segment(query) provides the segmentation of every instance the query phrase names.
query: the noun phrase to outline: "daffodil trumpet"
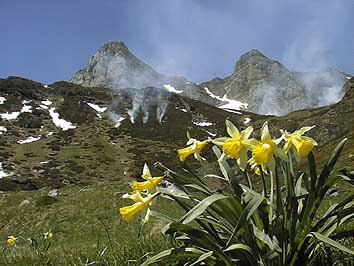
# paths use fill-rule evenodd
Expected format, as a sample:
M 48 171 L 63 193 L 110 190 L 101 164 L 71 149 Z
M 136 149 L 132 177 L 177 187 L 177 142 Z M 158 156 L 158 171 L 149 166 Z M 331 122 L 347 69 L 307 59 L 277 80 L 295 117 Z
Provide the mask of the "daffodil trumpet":
M 179 159 L 182 162 L 184 162 L 189 156 L 193 154 L 196 160 L 202 161 L 206 159 L 202 157 L 201 154 L 202 151 L 211 140 L 208 140 L 200 141 L 196 139 L 192 138 L 190 138 L 189 134 L 187 131 L 187 136 L 189 140 L 188 140 L 186 144 L 189 147 L 179 149 L 177 150 Z
M 275 160 L 274 156 L 280 157 L 283 161 L 288 161 L 288 158 L 286 154 L 283 149 L 279 148 L 277 145 L 282 141 L 283 137 L 276 139 L 272 139 L 271 135 L 270 135 L 267 122 L 264 122 L 261 131 L 261 141 L 253 139 L 249 141 L 249 145 L 252 153 L 252 157 L 247 161 L 251 164 L 251 168 L 253 168 L 259 164 L 264 172 L 268 168 L 274 172 L 275 170 Z
M 145 181 L 140 182 L 136 180 L 133 180 L 132 185 L 133 190 L 135 191 L 142 192 L 142 191 L 155 189 L 157 185 L 158 185 L 163 181 L 164 177 L 165 176 L 153 177 L 152 177 L 151 173 L 147 165 L 148 164 L 144 164 L 142 177 Z
M 155 193 L 155 194 L 144 197 L 141 196 L 140 192 L 136 192 L 130 197 L 129 198 L 136 202 L 132 205 L 123 207 L 118 210 L 125 221 L 129 222 L 140 212 L 148 208 L 151 204 L 154 198 L 160 194 L 159 192 Z M 145 220 L 147 219 L 145 215 Z M 124 196 L 127 198 L 128 198 L 128 197 Z
M 288 153 L 291 148 L 293 148 L 295 158 L 298 162 L 301 158 L 302 157 L 306 157 L 312 150 L 315 146 L 318 146 L 318 143 L 313 139 L 309 137 L 302 135 L 304 134 L 316 126 L 312 126 L 310 127 L 303 127 L 296 131 L 292 133 L 287 132 L 282 130 L 282 137 L 284 138 L 285 142 L 283 148 L 286 153 Z

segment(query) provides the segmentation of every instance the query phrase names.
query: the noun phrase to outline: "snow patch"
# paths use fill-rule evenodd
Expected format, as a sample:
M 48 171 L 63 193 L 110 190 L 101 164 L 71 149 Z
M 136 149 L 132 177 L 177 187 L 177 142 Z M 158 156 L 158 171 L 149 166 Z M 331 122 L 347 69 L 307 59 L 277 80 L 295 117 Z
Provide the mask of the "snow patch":
M 175 109 L 179 110 L 186 113 L 189 112 L 184 108 L 175 107 Z
M 248 108 L 248 104 L 235 100 L 228 99 L 226 93 L 221 99 L 221 97 L 214 94 L 206 87 L 204 87 L 204 89 L 208 95 L 212 98 L 222 101 L 227 102 L 227 103 L 218 107 L 218 108 L 223 109 L 227 111 L 232 110 L 239 110 L 242 108 L 246 109 Z
M 251 119 L 247 117 L 245 118 L 243 123 L 246 124 L 248 124 L 251 120 Z
M 98 112 L 97 116 L 100 118 L 101 118 L 101 115 L 99 113 L 102 113 L 106 111 L 108 107 L 101 107 L 95 104 L 89 103 L 87 103 L 88 105 L 96 111 Z
M 352 78 L 349 76 L 347 76 L 346 79 L 348 79 L 348 80 Z M 0 98 L 1 98 L 1 97 L 0 96 Z
M 48 99 L 44 101 L 41 101 L 42 104 L 48 106 L 52 104 L 52 103 L 53 102 Z
M 23 103 L 23 106 L 20 111 L 22 113 L 29 112 L 27 113 L 32 113 L 32 106 L 28 105 L 25 104 L 32 102 L 30 101 L 25 100 L 21 103 Z
M 7 113 L 0 114 L 0 117 L 3 119 L 8 120 L 12 120 L 17 119 L 17 118 L 20 114 L 22 112 L 14 112 L 10 113 L 6 112 Z
M 2 97 L 0 97 L 0 104 L 4 104 L 4 103 L 6 100 L 6 98 Z
M 165 85 L 162 86 L 170 92 L 175 93 L 179 94 L 184 92 L 181 90 L 177 90 L 172 86 L 169 84 Z
M 213 133 L 209 131 L 205 130 L 204 130 L 206 133 L 212 137 L 214 137 L 218 134 L 217 133 Z
M 47 89 L 48 87 L 49 89 L 49 86 L 45 84 L 43 84 L 43 87 Z
M 6 132 L 7 132 L 7 128 L 3 126 L 0 126 L 0 135 L 1 135 Z
M 48 132 L 46 135 L 46 137 L 48 137 L 54 134 L 54 132 Z
M 198 126 L 205 127 L 212 126 L 213 124 L 214 123 L 203 121 L 205 122 L 194 122 L 192 123 Z
M 56 126 L 61 128 L 64 131 L 71 129 L 73 129 L 77 127 L 73 125 L 72 124 L 72 123 L 63 119 L 61 119 L 60 120 L 59 115 L 56 111 L 55 113 L 55 109 L 54 107 L 50 109 L 49 108 L 49 113 L 51 117 L 53 122 Z
M 16 142 L 20 144 L 25 144 L 40 140 L 41 138 L 41 136 L 36 137 L 32 137 L 32 136 L 24 140 L 20 140 Z
M 0 178 L 6 177 L 10 175 L 10 174 L 5 173 L 2 166 L 2 162 L 0 162 Z
M 105 112 L 107 109 L 107 107 L 101 107 L 95 104 L 89 103 L 87 103 L 89 106 L 95 110 L 100 113 Z

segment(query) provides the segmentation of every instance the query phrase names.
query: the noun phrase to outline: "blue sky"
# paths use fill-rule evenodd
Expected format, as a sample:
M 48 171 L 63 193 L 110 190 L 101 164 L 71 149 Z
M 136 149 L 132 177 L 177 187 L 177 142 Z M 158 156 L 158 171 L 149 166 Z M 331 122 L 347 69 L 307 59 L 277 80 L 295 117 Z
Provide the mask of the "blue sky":
M 295 1 L 279 0 L 252 0 L 248 1 L 214 0 L 64 0 L 0 0 L 0 78 L 12 75 L 21 76 L 46 83 L 69 79 L 75 71 L 85 66 L 89 59 L 100 46 L 113 40 L 122 40 L 135 55 L 162 73 L 182 75 L 195 82 L 205 81 L 217 76 L 224 77 L 231 73 L 238 57 L 252 48 L 257 48 L 266 55 L 282 62 L 291 70 L 313 70 L 329 67 L 334 67 L 354 75 L 354 36 L 353 32 L 354 18 L 354 2 L 350 0 L 323 0 L 319 1 L 299 0 Z

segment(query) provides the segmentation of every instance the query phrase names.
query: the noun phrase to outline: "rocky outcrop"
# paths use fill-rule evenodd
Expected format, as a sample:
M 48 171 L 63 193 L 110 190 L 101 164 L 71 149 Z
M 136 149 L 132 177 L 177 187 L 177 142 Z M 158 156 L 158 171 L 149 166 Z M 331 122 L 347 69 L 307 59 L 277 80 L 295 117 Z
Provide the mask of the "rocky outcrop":
M 169 76 L 159 73 L 132 54 L 124 43 L 119 41 L 115 41 L 104 45 L 92 56 L 87 66 L 83 69 L 78 71 L 69 82 L 88 87 L 103 87 L 117 90 L 127 88 L 134 88 L 139 89 L 147 87 L 156 87 L 165 89 L 165 86 L 173 87 L 176 92 L 186 96 L 206 103 L 217 104 L 217 101 L 209 96 L 195 84 L 180 76 Z
M 219 78 L 215 78 L 207 82 L 201 84 L 201 86 L 206 87 L 215 94 L 220 96 L 227 95 L 227 98 L 237 100 L 248 103 L 248 107 L 251 111 L 262 114 L 268 114 L 283 115 L 292 111 L 307 108 L 311 108 L 328 105 L 338 102 L 343 96 L 345 92 L 342 88 L 345 81 L 351 76 L 342 72 L 332 69 L 316 72 L 292 72 L 279 62 L 271 59 L 267 57 L 257 50 L 253 49 L 240 57 L 235 66 L 234 71 L 231 75 L 223 79 Z
M 298 109 L 302 109 L 310 106 L 306 99 L 305 89 L 296 82 L 291 72 L 284 66 L 280 63 L 270 59 L 257 50 L 253 49 L 240 57 L 236 64 L 232 75 L 223 79 L 214 79 L 201 85 L 206 87 L 213 91 L 216 95 L 226 94 L 228 98 L 235 99 L 248 103 L 248 106 L 251 111 L 262 114 L 271 114 L 282 115 Z

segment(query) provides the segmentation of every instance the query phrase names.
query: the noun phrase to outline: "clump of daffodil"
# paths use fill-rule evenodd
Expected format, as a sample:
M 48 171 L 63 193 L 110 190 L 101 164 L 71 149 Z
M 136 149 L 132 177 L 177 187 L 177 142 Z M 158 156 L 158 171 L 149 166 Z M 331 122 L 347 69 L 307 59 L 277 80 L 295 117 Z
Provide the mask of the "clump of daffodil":
M 281 142 L 283 137 L 276 139 L 272 139 L 272 138 L 269 132 L 267 120 L 263 125 L 261 131 L 261 141 L 253 139 L 249 142 L 252 153 L 252 157 L 248 161 L 251 165 L 252 169 L 258 165 L 261 166 L 264 171 L 266 171 L 267 167 L 274 172 L 275 168 L 275 160 L 274 155 L 279 157 L 286 162 L 288 159 L 284 150 L 276 146 Z
M 146 180 L 147 181 L 139 182 L 137 180 L 133 180 L 132 187 L 134 191 L 142 192 L 140 191 L 142 191 L 154 189 L 157 185 L 161 183 L 164 178 L 164 176 L 154 177 L 152 177 L 151 173 L 147 165 L 145 163 L 144 165 L 142 177 L 142 178 Z
M 184 162 L 190 155 L 194 154 L 194 156 L 197 160 L 202 161 L 200 160 L 205 160 L 200 154 L 201 152 L 210 141 L 208 140 L 200 141 L 196 139 L 192 138 L 190 138 L 189 133 L 187 133 L 188 141 L 186 145 L 189 147 L 178 149 L 178 154 L 180 161 Z
M 222 146 L 223 152 L 226 156 L 232 159 L 237 159 L 237 162 L 240 168 L 244 170 L 246 167 L 248 158 L 247 155 L 247 150 L 249 146 L 249 138 L 253 131 L 253 127 L 248 127 L 240 133 L 236 126 L 230 121 L 226 120 L 225 124 L 226 124 L 227 131 L 230 137 L 225 137 L 214 139 L 212 142 L 217 145 Z
M 292 133 L 290 133 L 286 131 L 281 131 L 285 140 L 285 144 L 284 144 L 283 148 L 286 153 L 288 153 L 292 146 L 295 152 L 295 158 L 299 159 L 299 157 L 305 157 L 311 152 L 314 147 L 318 145 L 316 141 L 313 139 L 309 137 L 305 136 L 302 135 L 316 126 L 312 126 L 310 127 L 303 127 L 300 129 Z
M 157 194 L 149 195 L 147 197 L 143 197 L 140 193 L 140 192 L 137 191 L 130 195 L 128 194 L 123 195 L 124 198 L 129 198 L 136 202 L 134 204 L 130 206 L 126 206 L 119 209 L 119 211 L 124 220 L 128 222 L 130 222 L 136 214 L 146 209 L 150 206 L 152 201 Z
M 17 238 L 14 236 L 8 236 L 8 238 L 6 242 L 6 243 L 8 246 L 12 246 L 16 244 Z

